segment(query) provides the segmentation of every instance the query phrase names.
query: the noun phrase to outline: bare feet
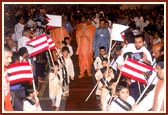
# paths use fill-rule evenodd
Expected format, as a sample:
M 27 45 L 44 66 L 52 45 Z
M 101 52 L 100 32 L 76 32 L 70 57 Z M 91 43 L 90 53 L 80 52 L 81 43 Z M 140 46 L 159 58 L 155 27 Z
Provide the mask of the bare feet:
M 80 74 L 78 78 L 83 78 L 85 76 L 81 74 Z
M 90 73 L 88 73 L 88 76 L 91 77 L 93 75 Z
M 69 93 L 66 93 L 66 97 L 70 96 L 69 95 Z
M 52 106 L 55 107 L 55 103 L 53 102 L 52 101 Z
M 59 111 L 59 107 L 56 107 L 55 111 Z

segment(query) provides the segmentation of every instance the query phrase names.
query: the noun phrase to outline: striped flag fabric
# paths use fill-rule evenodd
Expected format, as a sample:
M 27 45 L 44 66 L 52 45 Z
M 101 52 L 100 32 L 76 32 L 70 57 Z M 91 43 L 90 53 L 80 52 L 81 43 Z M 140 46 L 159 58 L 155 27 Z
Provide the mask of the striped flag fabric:
M 27 42 L 26 43 L 33 46 L 34 48 L 32 52 L 30 52 L 30 56 L 34 56 L 46 50 L 48 50 L 49 46 L 47 41 L 47 37 L 46 34 L 43 34 L 39 36 L 30 40 Z
M 62 25 L 62 16 L 58 15 L 54 15 L 46 14 L 47 17 L 49 17 L 45 19 L 50 23 L 46 24 L 49 26 L 61 27 Z
M 47 40 L 49 47 L 50 50 L 56 49 L 54 48 L 56 47 L 54 42 L 53 41 L 50 36 L 47 36 Z
M 144 72 L 148 72 L 152 70 L 153 70 L 155 69 L 151 66 L 145 64 L 141 62 L 139 62 L 130 58 L 127 58 L 124 64 L 124 65 L 121 70 L 121 75 L 123 75 L 130 78 L 138 81 L 144 84 L 147 84 L 147 82 L 143 74 Z
M 14 63 L 10 64 L 7 70 L 7 72 L 9 75 L 9 80 L 10 84 L 13 84 L 24 81 L 28 81 L 33 80 L 33 77 L 32 68 L 28 62 L 16 62 L 18 63 Z

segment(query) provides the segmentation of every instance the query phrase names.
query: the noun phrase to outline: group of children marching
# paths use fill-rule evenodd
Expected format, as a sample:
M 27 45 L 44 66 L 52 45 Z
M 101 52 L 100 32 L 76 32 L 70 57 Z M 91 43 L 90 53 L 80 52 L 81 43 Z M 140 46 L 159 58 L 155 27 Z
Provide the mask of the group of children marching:
M 49 96 L 52 101 L 52 106 L 55 107 L 56 112 L 57 110 L 58 112 L 60 107 L 61 101 L 61 99 L 66 99 L 69 95 L 69 86 L 70 80 L 74 80 L 74 68 L 73 63 L 71 57 L 73 53 L 72 49 L 71 51 L 71 46 L 68 47 L 67 42 L 70 40 L 67 38 L 64 40 L 68 41 L 66 42 L 59 43 L 61 47 L 59 47 L 56 49 L 57 51 L 58 60 L 56 61 L 54 61 L 54 63 L 49 74 Z
M 96 81 L 97 79 L 97 85 L 98 85 L 95 93 L 97 98 L 99 101 L 100 109 L 103 111 L 130 111 L 135 103 L 135 102 L 134 98 L 129 95 L 129 84 L 125 81 L 127 80 L 119 80 L 116 76 L 116 74 L 112 67 L 107 66 L 109 65 L 105 47 L 100 47 L 99 50 L 99 55 L 94 61 L 94 69 L 96 70 L 95 77 Z

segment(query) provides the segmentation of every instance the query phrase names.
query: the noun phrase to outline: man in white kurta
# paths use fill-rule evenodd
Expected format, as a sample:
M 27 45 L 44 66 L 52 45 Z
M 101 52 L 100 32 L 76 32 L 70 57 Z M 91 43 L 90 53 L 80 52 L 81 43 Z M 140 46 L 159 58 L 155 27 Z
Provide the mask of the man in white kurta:
M 19 23 L 15 24 L 14 28 L 15 36 L 15 40 L 17 40 L 22 37 L 22 33 L 24 29 L 25 25 L 24 24 L 24 18 L 20 16 L 18 18 L 18 22 Z

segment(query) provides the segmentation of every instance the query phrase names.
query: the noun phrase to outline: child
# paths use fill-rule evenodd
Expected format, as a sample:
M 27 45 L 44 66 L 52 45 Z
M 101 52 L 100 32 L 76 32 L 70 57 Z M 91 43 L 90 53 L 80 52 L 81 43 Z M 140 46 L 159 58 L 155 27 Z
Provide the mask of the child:
M 98 88 L 100 92 L 100 101 L 101 109 L 104 109 L 102 107 L 105 101 L 107 95 L 109 91 L 110 89 L 111 91 L 109 83 L 111 79 L 112 80 L 114 77 L 114 75 L 112 69 L 110 68 L 105 67 L 104 69 L 103 76 L 98 83 Z M 107 71 L 108 68 L 108 73 Z
M 108 59 L 106 58 L 104 58 L 101 63 L 103 64 L 101 64 L 102 66 L 95 74 L 95 78 L 98 82 L 103 76 L 102 68 L 109 66 L 108 65 Z
M 20 62 L 24 62 L 28 61 L 28 57 L 29 57 L 28 51 L 26 47 L 21 47 L 18 52 L 18 53 L 20 57 Z
M 55 45 L 56 46 L 56 50 L 52 50 L 52 54 L 54 61 L 57 61 L 60 56 L 62 56 L 61 52 L 61 48 L 62 44 L 60 41 L 57 41 Z
M 33 89 L 27 89 L 27 96 L 23 101 L 23 111 L 32 111 L 30 112 L 35 111 L 42 111 L 39 101 L 38 97 L 35 97 L 35 95 L 36 91 L 35 93 Z
M 61 74 L 57 71 L 59 70 L 59 66 L 58 62 L 55 61 L 54 63 L 53 72 L 50 72 L 49 75 L 49 96 L 52 101 L 52 106 L 56 107 L 56 109 L 54 110 L 59 111 L 61 101 L 62 91 L 62 82 L 63 80 Z
M 61 44 L 61 48 L 67 46 L 67 45 L 66 41 L 62 41 Z
M 104 111 L 108 111 L 112 101 L 113 101 L 116 96 L 116 89 L 115 91 L 117 80 L 115 79 L 111 79 L 109 82 L 109 88 L 104 88 L 103 87 L 102 92 L 104 99 L 103 101 L 102 99 L 102 110 Z
M 64 40 L 67 44 L 67 48 L 68 47 L 70 52 L 69 55 L 72 56 L 73 54 L 73 49 L 71 45 L 70 44 L 71 42 L 69 37 L 65 37 Z
M 135 103 L 135 101 L 129 94 L 129 87 L 127 83 L 128 82 L 119 82 L 116 87 L 116 92 L 118 96 L 115 100 L 113 100 L 111 104 L 109 112 L 110 111 L 130 111 Z
M 93 64 L 94 64 L 94 68 L 97 72 L 102 66 L 102 60 L 105 58 L 107 58 L 106 52 L 106 48 L 103 46 L 99 48 L 99 56 L 97 57 L 96 58 Z
M 68 55 L 69 55 L 69 48 L 67 47 L 62 47 L 62 54 L 63 56 L 59 58 L 58 62 L 59 62 L 60 67 L 60 71 L 62 75 L 63 79 L 63 95 L 64 97 L 68 97 L 69 95 L 69 87 L 70 79 L 73 80 L 74 80 L 74 68 L 72 60 Z

